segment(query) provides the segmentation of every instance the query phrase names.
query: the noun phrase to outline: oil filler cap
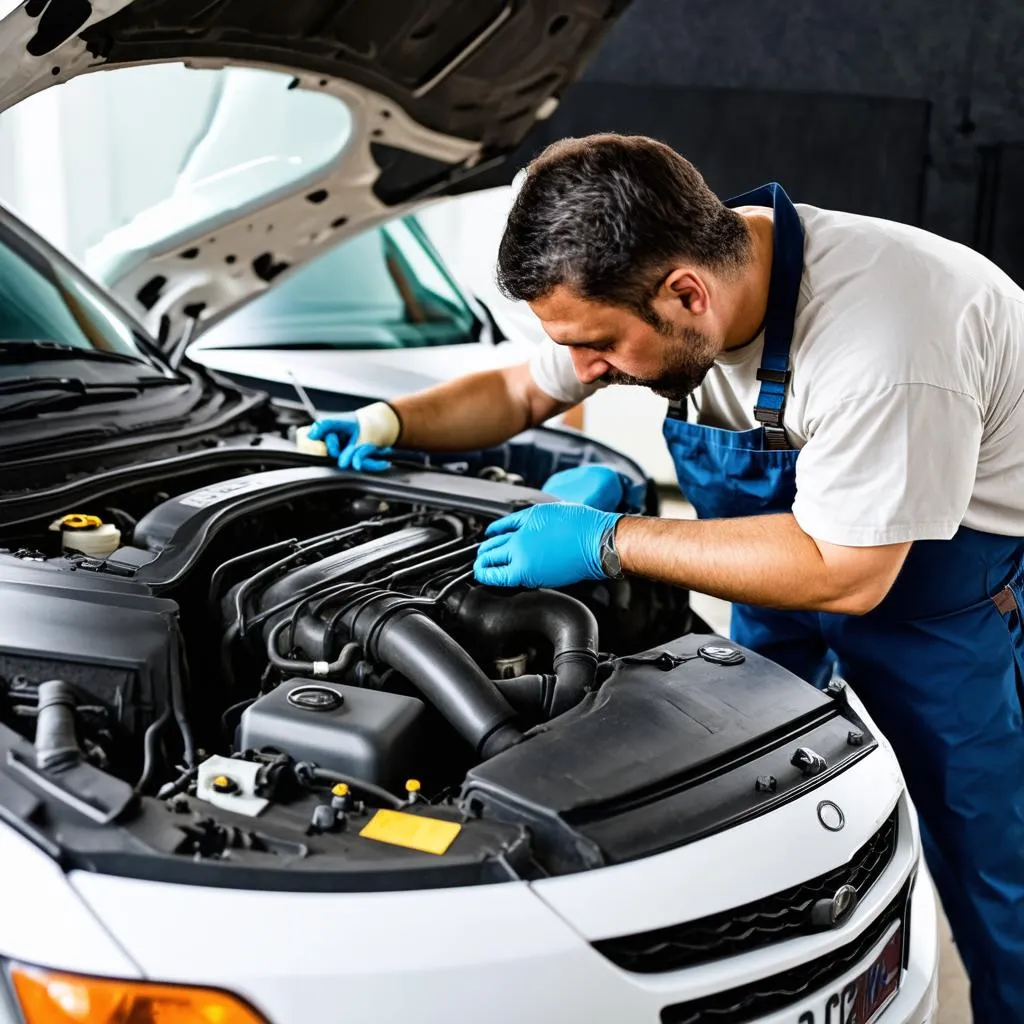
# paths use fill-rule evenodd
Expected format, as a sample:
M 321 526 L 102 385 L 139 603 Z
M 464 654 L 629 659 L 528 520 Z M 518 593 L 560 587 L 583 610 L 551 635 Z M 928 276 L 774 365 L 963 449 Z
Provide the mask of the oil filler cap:
M 702 646 L 698 650 L 699 656 L 706 661 L 716 664 L 727 665 L 741 664 L 745 659 L 744 654 L 738 649 L 732 646 L 724 644 L 710 644 Z
M 321 685 L 304 685 L 293 688 L 287 695 L 288 702 L 293 706 L 302 710 L 318 712 L 332 711 L 341 707 L 344 701 L 343 695 L 337 691 L 329 687 Z

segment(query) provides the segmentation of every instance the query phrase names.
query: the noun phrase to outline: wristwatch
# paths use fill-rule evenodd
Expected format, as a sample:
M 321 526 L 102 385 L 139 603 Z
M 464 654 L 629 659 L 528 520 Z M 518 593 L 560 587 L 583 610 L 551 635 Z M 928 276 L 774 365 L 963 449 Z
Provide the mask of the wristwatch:
M 600 543 L 600 564 L 602 570 L 609 579 L 620 580 L 624 578 L 624 574 L 615 544 L 615 531 L 619 520 L 617 519 L 603 533 Z

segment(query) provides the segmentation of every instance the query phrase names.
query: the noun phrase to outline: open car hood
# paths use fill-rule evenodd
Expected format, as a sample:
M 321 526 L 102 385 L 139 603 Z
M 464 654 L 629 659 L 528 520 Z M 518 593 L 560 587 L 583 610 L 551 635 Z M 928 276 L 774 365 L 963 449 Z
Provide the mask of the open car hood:
M 256 68 L 288 73 L 292 92 L 329 94 L 342 102 L 352 119 L 347 141 L 329 161 L 278 176 L 273 159 L 251 160 L 221 172 L 192 178 L 189 184 L 108 236 L 88 255 L 87 267 L 125 301 L 156 336 L 176 340 L 188 325 L 195 336 L 280 278 L 346 237 L 455 187 L 515 149 L 537 120 L 550 114 L 629 0 L 334 0 L 74 0 L 25 0 L 0 22 L 0 110 L 33 94 L 86 73 L 149 63 L 185 62 L 190 68 Z M 232 117 L 213 115 L 208 131 L 230 133 Z

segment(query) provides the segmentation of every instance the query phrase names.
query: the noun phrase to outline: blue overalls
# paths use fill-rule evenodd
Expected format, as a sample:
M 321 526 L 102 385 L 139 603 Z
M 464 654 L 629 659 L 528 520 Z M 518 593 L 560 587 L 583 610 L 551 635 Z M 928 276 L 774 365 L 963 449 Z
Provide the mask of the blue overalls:
M 734 605 L 731 637 L 818 685 L 834 661 L 894 747 L 920 817 L 925 854 L 971 980 L 974 1024 L 1024 1023 L 1024 683 L 1024 540 L 960 528 L 952 540 L 914 542 L 895 585 L 877 609 L 864 616 L 774 610 Z M 789 351 L 803 266 L 803 228 L 795 208 L 779 185 L 771 184 L 731 200 L 727 205 L 773 206 L 775 222 L 773 256 L 755 429 L 734 432 L 685 421 L 685 402 L 671 405 L 663 429 L 682 491 L 703 519 L 789 512 L 796 494 L 795 469 L 799 451 L 791 447 L 782 428 L 789 368 Z

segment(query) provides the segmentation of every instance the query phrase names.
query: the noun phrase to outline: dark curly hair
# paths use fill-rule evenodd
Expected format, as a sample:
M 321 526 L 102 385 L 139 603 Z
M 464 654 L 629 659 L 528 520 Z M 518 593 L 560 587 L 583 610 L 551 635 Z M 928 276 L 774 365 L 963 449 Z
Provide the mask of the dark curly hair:
M 648 317 L 649 304 L 666 272 L 681 259 L 721 272 L 740 267 L 750 256 L 750 238 L 742 217 L 722 204 L 693 165 L 670 147 L 648 137 L 605 134 L 555 142 L 528 165 L 525 180 L 513 204 L 499 248 L 497 276 L 499 288 L 508 298 L 531 301 L 545 296 L 562 284 L 581 296 L 629 308 Z

